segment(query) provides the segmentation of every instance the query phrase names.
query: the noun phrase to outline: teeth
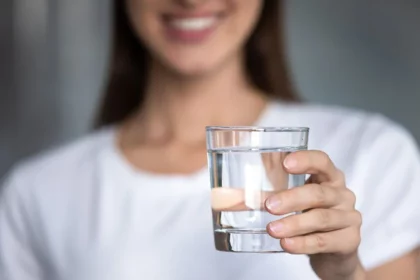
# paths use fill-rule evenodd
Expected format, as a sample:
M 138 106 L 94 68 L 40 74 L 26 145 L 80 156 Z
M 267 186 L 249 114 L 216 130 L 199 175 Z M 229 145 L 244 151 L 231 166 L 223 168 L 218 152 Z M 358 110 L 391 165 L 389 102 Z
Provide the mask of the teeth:
M 171 25 L 176 28 L 181 29 L 194 31 L 199 30 L 205 29 L 211 27 L 216 21 L 217 20 L 213 17 L 209 17 L 205 18 L 200 18 L 180 19 L 175 19 L 171 21 Z

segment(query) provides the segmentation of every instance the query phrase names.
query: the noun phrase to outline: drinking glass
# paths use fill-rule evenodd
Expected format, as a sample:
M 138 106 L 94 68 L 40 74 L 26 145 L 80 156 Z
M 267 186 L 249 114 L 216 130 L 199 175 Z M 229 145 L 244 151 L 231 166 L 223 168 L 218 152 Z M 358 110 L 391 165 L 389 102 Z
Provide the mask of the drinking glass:
M 299 127 L 294 128 L 284 127 L 206 127 L 208 162 L 211 184 L 211 200 L 215 246 L 218 251 L 271 253 L 283 251 L 279 241 L 267 235 L 266 227 L 268 223 L 296 213 L 292 213 L 281 216 L 272 215 L 265 210 L 265 201 L 269 196 L 285 190 L 303 185 L 305 181 L 305 174 L 299 175 L 288 174 L 283 167 L 283 161 L 288 154 L 298 151 L 307 150 L 309 128 Z

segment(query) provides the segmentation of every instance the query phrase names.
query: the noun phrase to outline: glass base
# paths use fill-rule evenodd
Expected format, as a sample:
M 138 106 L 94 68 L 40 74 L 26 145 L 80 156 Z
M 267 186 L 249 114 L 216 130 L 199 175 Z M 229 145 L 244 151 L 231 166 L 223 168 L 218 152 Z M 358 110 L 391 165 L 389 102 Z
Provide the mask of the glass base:
M 267 234 L 266 230 L 247 230 L 225 229 L 219 229 L 214 231 L 215 246 L 218 251 L 230 252 L 243 253 L 283 253 L 284 251 L 280 244 L 280 240 L 274 238 Z

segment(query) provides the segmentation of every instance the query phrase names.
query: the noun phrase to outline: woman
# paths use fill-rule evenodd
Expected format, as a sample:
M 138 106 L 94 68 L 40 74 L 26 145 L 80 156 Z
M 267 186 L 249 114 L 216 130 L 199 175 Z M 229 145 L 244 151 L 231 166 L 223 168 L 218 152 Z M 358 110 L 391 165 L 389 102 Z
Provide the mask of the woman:
M 416 251 L 420 243 L 419 215 L 420 179 L 419 153 L 411 136 L 399 126 L 379 116 L 348 110 L 299 104 L 298 99 L 291 91 L 278 39 L 279 2 L 258 0 L 133 0 L 123 1 L 115 0 L 115 39 L 109 80 L 98 123 L 103 129 L 71 145 L 32 160 L 17 168 L 6 182 L 0 204 L 0 271 L 5 279 L 294 279 L 415 279 Z M 268 231 L 290 254 L 272 255 L 224 254 L 213 249 L 204 128 L 208 125 L 311 126 L 311 151 L 290 154 L 283 163 L 288 173 L 311 174 L 310 184 L 269 197 L 266 202 L 266 209 L 275 215 L 305 209 L 304 213 L 267 224 Z M 361 228 L 361 212 L 364 222 Z

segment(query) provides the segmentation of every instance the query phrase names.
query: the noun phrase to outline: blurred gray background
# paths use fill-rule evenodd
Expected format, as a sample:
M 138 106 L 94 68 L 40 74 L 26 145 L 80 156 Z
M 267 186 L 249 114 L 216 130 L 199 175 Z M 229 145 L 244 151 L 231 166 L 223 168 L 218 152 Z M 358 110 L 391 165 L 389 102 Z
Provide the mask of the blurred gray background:
M 71 140 L 84 134 L 90 129 L 97 100 L 102 88 L 106 70 L 110 24 L 109 17 L 111 8 L 107 0 L 2 0 L 0 6 L 0 155 L 0 176 L 17 160 L 49 147 Z M 405 125 L 420 141 L 420 31 L 420 0 L 381 1 L 289 0 L 287 11 L 290 62 L 298 90 L 306 99 L 314 102 L 350 106 L 380 112 Z

